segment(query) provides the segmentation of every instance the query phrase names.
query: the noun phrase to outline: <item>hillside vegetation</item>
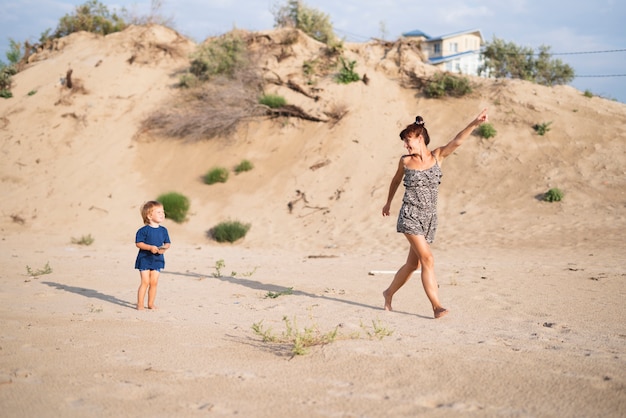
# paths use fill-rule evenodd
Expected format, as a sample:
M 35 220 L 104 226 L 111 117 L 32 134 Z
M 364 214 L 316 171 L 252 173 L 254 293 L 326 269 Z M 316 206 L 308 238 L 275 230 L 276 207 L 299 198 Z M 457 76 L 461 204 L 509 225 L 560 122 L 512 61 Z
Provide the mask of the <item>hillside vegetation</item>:
M 402 147 L 397 134 L 419 114 L 425 118 L 434 146 L 443 145 L 485 106 L 497 134 L 489 139 L 476 135 L 445 162 L 439 209 L 441 220 L 436 246 L 497 246 L 505 243 L 523 246 L 549 246 L 551 234 L 571 234 L 573 246 L 598 233 L 606 237 L 606 245 L 623 245 L 626 200 L 625 151 L 626 109 L 624 104 L 586 95 L 568 86 L 545 87 L 518 80 L 499 80 L 467 77 L 472 91 L 461 97 L 428 98 L 423 84 L 436 76 L 433 67 L 423 64 L 417 46 L 404 40 L 344 45 L 340 53 L 292 28 L 240 34 L 252 64 L 243 75 L 216 78 L 191 88 L 181 87 L 181 77 L 188 73 L 198 45 L 164 26 L 135 26 L 104 36 L 81 31 L 59 39 L 29 58 L 28 66 L 13 77 L 13 99 L 0 101 L 0 128 L 3 157 L 0 178 L 3 195 L 1 228 L 5 234 L 31 230 L 76 237 L 93 232 L 93 224 L 101 225 L 95 234 L 97 242 L 126 241 L 140 220 L 137 210 L 142 202 L 172 190 L 186 195 L 191 203 L 187 222 L 169 225 L 177 239 L 201 243 L 211 242 L 206 232 L 220 222 L 234 218 L 252 226 L 241 245 L 261 247 L 310 247 L 332 250 L 357 245 L 362 248 L 403 248 L 405 244 L 395 232 L 395 220 L 379 215 Z M 202 178 L 211 167 L 220 166 L 233 170 L 245 158 L 255 168 L 230 177 L 227 182 L 207 185 Z M 565 193 L 561 202 L 546 202 L 540 197 L 554 186 Z M 273 107 L 258 100 L 265 95 L 282 96 L 288 106 Z M 358 82 L 340 83 L 336 78 L 346 67 L 358 75 Z M 532 126 L 550 123 L 546 134 L 539 136 Z

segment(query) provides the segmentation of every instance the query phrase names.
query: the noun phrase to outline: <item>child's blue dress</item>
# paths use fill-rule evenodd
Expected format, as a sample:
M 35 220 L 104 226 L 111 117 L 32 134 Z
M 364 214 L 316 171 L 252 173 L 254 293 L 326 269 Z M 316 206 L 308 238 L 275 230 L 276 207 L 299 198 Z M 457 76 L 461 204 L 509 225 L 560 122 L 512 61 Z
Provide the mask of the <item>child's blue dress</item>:
M 159 247 L 167 243 L 171 243 L 167 229 L 163 226 L 153 227 L 146 225 L 139 229 L 136 234 L 136 243 L 141 242 Z M 140 270 L 155 270 L 159 271 L 165 267 L 164 254 L 154 254 L 150 251 L 140 249 L 137 256 L 135 264 L 135 268 Z

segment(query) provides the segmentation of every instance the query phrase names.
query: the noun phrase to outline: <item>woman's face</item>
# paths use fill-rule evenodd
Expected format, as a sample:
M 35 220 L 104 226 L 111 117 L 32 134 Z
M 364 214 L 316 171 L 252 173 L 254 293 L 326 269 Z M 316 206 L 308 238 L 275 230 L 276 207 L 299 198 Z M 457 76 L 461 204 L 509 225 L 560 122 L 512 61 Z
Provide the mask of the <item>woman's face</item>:
M 408 136 L 403 140 L 405 148 L 406 148 L 409 153 L 410 154 L 411 154 L 418 149 L 418 146 L 421 135 L 417 136 Z

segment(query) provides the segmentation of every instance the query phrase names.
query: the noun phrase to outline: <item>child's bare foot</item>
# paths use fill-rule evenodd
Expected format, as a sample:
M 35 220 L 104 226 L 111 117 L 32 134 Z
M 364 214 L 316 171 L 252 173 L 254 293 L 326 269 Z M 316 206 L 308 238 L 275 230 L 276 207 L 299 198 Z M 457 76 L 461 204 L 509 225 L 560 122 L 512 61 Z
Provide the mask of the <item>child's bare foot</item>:
M 139 305 L 137 305 L 136 308 L 138 310 L 144 310 L 144 307 Z
M 152 306 L 148 306 L 148 309 L 153 310 L 157 310 L 158 308 L 158 307 L 154 305 Z
M 449 312 L 449 310 L 445 308 L 441 307 L 434 309 L 434 318 L 437 319 L 442 317 L 448 314 Z
M 388 297 L 387 291 L 386 289 L 383 293 L 384 299 L 385 299 L 384 310 L 388 311 L 392 311 L 391 302 L 391 297 Z

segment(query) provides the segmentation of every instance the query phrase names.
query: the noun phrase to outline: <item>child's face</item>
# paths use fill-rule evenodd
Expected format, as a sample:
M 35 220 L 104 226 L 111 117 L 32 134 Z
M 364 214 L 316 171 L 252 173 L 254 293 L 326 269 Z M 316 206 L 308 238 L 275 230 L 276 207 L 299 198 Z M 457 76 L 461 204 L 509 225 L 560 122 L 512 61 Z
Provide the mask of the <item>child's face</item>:
M 165 219 L 165 215 L 163 207 L 154 207 L 148 217 L 149 220 L 155 223 L 160 223 Z

